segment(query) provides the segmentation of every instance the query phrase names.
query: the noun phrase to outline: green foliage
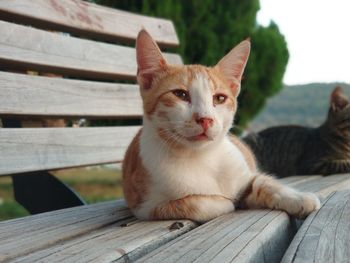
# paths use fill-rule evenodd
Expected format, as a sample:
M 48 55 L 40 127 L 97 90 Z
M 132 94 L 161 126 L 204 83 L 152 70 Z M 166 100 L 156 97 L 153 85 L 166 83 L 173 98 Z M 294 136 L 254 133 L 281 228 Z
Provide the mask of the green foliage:
M 256 24 L 256 15 L 259 9 L 259 0 L 223 0 L 219 1 L 205 0 L 143 0 L 120 0 L 116 1 L 110 0 L 94 0 L 99 4 L 107 5 L 120 9 L 152 16 L 168 18 L 174 22 L 180 41 L 180 46 L 176 51 L 181 54 L 186 63 L 195 63 L 213 66 L 234 46 L 244 39 L 250 37 L 252 42 L 252 50 L 242 85 L 242 92 L 239 98 L 240 107 L 236 121 L 239 125 L 243 126 L 262 109 L 268 96 L 272 95 L 282 88 L 282 79 L 289 56 L 286 43 L 276 24 L 272 23 L 266 28 Z
M 242 92 L 239 99 L 240 105 L 239 117 L 241 126 L 245 124 L 261 110 L 264 106 L 267 98 L 277 93 L 283 86 L 282 81 L 289 56 L 286 43 L 283 36 L 280 33 L 276 24 L 272 23 L 267 27 L 256 27 L 252 35 L 252 50 L 245 74 L 246 78 L 243 80 L 242 87 Z
M 0 221 L 5 220 L 21 217 L 28 215 L 28 212 L 21 206 L 16 202 L 11 200 L 7 201 L 4 201 L 0 206 Z

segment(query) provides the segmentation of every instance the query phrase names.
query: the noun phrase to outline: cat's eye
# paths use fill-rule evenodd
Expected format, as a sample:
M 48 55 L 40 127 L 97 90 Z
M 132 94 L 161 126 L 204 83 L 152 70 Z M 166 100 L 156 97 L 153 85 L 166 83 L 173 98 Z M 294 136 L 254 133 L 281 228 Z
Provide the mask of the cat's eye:
M 225 102 L 227 98 L 227 96 L 223 94 L 217 94 L 213 96 L 213 104 L 216 105 L 225 103 Z
M 188 92 L 188 91 L 181 89 L 176 89 L 178 90 L 173 90 L 172 93 L 177 97 L 184 101 L 189 102 L 190 100 L 190 96 Z

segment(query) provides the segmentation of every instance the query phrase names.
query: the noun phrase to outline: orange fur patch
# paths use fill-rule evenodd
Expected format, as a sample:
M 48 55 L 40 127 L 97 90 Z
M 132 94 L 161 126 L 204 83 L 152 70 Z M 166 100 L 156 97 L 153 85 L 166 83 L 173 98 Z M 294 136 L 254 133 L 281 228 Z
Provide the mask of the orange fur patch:
M 160 100 L 163 105 L 167 107 L 172 107 L 176 104 L 176 100 L 180 100 L 178 99 L 172 98 L 169 96 L 163 96 Z M 173 97 L 175 97 L 174 95 Z
M 277 208 L 274 195 L 280 191 L 283 186 L 278 182 L 271 177 L 260 174 L 262 175 L 255 176 L 252 182 L 252 190 L 250 194 L 246 196 L 245 200 L 241 200 L 245 203 L 245 206 L 255 208 L 268 208 L 273 209 Z M 258 180 L 260 180 L 260 183 L 257 187 L 256 182 Z
M 194 219 L 199 211 L 198 205 L 202 199 L 208 198 L 213 199 L 219 201 L 224 199 L 227 200 L 226 198 L 218 195 L 190 195 L 183 198 L 175 200 L 172 200 L 164 204 L 160 205 L 156 207 L 151 211 L 150 216 L 151 220 L 157 220 L 180 219 Z
M 125 157 L 122 168 L 123 176 L 123 186 L 124 196 L 130 209 L 134 209 L 138 207 L 143 201 L 145 196 L 146 196 L 148 187 L 150 182 L 150 177 L 146 170 L 143 166 L 141 159 L 139 155 L 139 145 L 141 129 L 129 146 L 127 151 Z
M 154 79 L 151 88 L 146 90 L 141 88 L 141 94 L 144 104 L 144 112 L 148 115 L 154 114 L 158 104 L 161 103 L 168 107 L 173 107 L 177 102 L 181 100 L 172 94 L 168 94 L 173 90 L 179 88 L 187 90 L 190 85 L 197 74 L 202 74 L 207 76 L 212 90 L 213 95 L 217 93 L 222 93 L 228 96 L 226 104 L 229 109 L 234 112 L 236 111 L 236 102 L 239 89 L 239 83 L 236 84 L 228 83 L 218 70 L 219 69 L 199 65 L 173 66 L 168 65 Z

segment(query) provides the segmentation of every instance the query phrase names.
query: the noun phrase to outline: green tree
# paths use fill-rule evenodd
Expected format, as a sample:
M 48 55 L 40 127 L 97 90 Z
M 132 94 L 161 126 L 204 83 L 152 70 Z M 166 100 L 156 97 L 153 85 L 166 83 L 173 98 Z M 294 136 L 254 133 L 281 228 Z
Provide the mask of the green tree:
M 120 9 L 152 16 L 168 18 L 174 22 L 180 41 L 180 45 L 176 51 L 182 55 L 185 63 L 210 65 L 214 65 L 235 45 L 250 36 L 252 44 L 252 50 L 242 83 L 242 90 L 239 99 L 240 106 L 236 120 L 237 125 L 243 126 L 262 109 L 267 98 L 282 89 L 282 80 L 289 57 L 286 43 L 276 24 L 272 23 L 267 27 L 263 27 L 257 24 L 256 17 L 259 7 L 259 0 L 220 0 L 216 1 L 208 0 L 134 0 L 96 0 L 97 3 L 114 7 Z

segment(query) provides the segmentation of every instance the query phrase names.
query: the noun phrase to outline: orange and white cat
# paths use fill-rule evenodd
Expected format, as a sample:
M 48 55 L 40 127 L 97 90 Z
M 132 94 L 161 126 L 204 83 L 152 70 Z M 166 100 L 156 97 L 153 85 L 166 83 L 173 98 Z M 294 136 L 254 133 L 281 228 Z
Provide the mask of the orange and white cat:
M 238 202 L 248 208 L 266 208 L 283 210 L 294 216 L 302 218 L 321 206 L 317 197 L 310 193 L 302 193 L 281 184 L 274 179 L 259 172 L 256 167 L 254 157 L 248 148 L 237 138 L 229 134 L 237 108 L 237 99 L 240 89 L 240 82 L 250 51 L 250 43 L 247 39 L 232 49 L 214 68 L 197 65 L 175 66 L 167 63 L 157 45 L 146 31 L 142 30 L 138 36 L 136 44 L 138 71 L 137 76 L 144 107 L 143 127 L 133 140 L 126 153 L 123 165 L 123 186 L 125 198 L 129 207 L 138 218 L 147 220 L 170 219 L 190 219 L 203 222 L 233 211 Z

